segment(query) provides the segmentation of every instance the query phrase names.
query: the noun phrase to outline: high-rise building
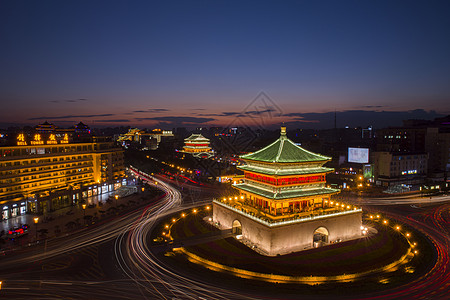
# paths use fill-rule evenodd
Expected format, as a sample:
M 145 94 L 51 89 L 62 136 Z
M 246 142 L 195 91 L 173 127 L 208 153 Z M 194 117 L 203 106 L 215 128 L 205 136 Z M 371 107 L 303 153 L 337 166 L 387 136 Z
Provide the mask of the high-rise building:
M 416 152 L 425 151 L 425 146 L 426 128 L 419 128 L 393 127 L 381 129 L 377 131 L 377 151 L 388 152 Z
M 377 151 L 382 152 L 388 152 L 395 156 L 402 156 L 399 152 L 407 155 L 419 153 L 424 153 L 428 154 L 428 160 L 426 173 L 429 179 L 436 182 L 441 182 L 448 181 L 448 175 L 450 171 L 450 115 L 442 118 L 437 118 L 433 121 L 425 120 L 406 120 L 403 127 L 388 128 L 377 130 Z
M 104 141 L 94 138 L 89 142 L 74 143 L 69 140 L 68 134 L 59 135 L 52 133 L 37 133 L 30 137 L 25 134 L 18 134 L 15 146 L 0 146 L 0 204 L 2 208 L 2 217 L 7 218 L 26 213 L 41 213 L 72 205 L 83 198 L 116 189 L 122 184 L 125 175 L 124 171 L 123 150 L 111 142 Z
M 387 187 L 392 186 L 400 186 L 402 185 L 413 190 L 419 190 L 419 186 L 425 183 L 427 171 L 428 154 L 424 152 L 373 152 L 372 156 L 374 168 L 374 175 L 376 184 Z

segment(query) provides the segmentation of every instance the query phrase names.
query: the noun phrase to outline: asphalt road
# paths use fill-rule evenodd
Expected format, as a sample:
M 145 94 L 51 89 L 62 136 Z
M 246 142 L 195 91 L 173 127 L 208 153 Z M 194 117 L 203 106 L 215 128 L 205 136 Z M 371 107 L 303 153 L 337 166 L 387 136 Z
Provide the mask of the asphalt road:
M 236 278 L 236 284 L 213 282 L 203 274 L 177 270 L 176 266 L 164 264 L 158 255 L 151 250 L 149 235 L 158 219 L 181 209 L 198 205 L 215 193 L 206 189 L 206 195 L 196 187 L 188 184 L 175 182 L 171 185 L 160 179 L 151 176 L 148 182 L 165 191 L 165 195 L 159 202 L 115 218 L 106 224 L 65 237 L 53 240 L 0 259 L 0 277 L 1 283 L 0 298 L 17 299 L 330 299 L 330 296 L 300 295 L 293 295 L 281 287 L 273 287 L 280 290 L 279 295 L 269 294 L 245 286 Z M 437 249 L 436 265 L 430 267 L 430 271 L 413 282 L 394 289 L 381 289 L 378 293 L 354 296 L 355 299 L 444 299 L 448 296 L 450 279 L 449 260 L 449 240 L 450 204 L 446 202 L 427 207 L 404 205 L 377 206 L 364 204 L 362 199 L 358 199 L 359 204 L 370 210 L 380 211 L 420 230 L 432 240 Z M 352 295 L 334 295 L 332 298 L 351 299 Z M 191 194 L 191 200 L 183 202 L 183 198 Z M 183 186 L 183 195 L 179 192 Z

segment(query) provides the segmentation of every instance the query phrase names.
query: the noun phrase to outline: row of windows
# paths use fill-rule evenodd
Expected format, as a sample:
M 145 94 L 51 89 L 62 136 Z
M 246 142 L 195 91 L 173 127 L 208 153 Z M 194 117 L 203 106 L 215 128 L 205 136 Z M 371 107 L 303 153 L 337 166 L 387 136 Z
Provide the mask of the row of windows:
M 391 162 L 390 165 L 392 166 L 396 166 L 400 167 L 405 166 L 420 166 L 425 165 L 425 162 L 423 161 L 403 161 L 401 162 Z
M 406 139 L 407 137 L 408 136 L 403 136 L 403 137 L 399 135 L 395 135 L 397 136 L 384 136 L 385 139 L 392 139 L 394 138 L 399 139 L 403 138 Z
M 92 155 L 82 155 L 84 156 L 78 155 L 80 156 L 62 157 L 48 158 L 44 158 L 37 160 L 27 160 L 11 162 L 12 161 L 0 163 L 0 168 L 4 167 L 21 166 L 26 166 L 33 165 L 50 163 L 55 162 L 59 162 L 85 159 L 92 160 Z
M 15 148 L 6 148 L 0 149 L 0 153 L 1 157 L 21 156 L 34 155 L 46 154 L 57 153 L 68 153 L 72 152 L 91 151 L 93 150 L 93 145 L 75 145 L 71 146 L 65 146 L 43 147 L 37 147 Z
M 416 155 L 412 156 L 409 155 L 405 156 L 401 156 L 393 157 L 393 160 L 397 160 L 399 161 L 403 160 L 420 159 L 426 159 L 426 155 Z
M 20 176 L 20 174 L 24 174 L 22 176 L 26 175 L 27 173 L 40 172 L 44 172 L 49 170 L 60 169 L 86 166 L 90 166 L 92 162 L 76 162 L 78 163 L 63 164 L 48 166 L 36 168 L 31 168 L 14 170 L 4 171 L 0 172 L 0 176 L 8 176 L 13 175 Z
M 402 171 L 406 171 L 409 169 L 403 168 L 401 168 L 391 167 L 391 172 Z M 416 168 L 419 172 L 424 171 L 424 168 L 423 167 L 420 167 Z M 413 166 L 412 168 L 414 168 Z
M 98 143 L 79 145 L 75 144 L 67 145 L 44 146 L 30 147 L 32 146 L 24 147 L 4 147 L 0 148 L 0 157 L 13 157 L 33 155 L 37 155 L 52 154 L 61 153 L 84 152 L 90 152 L 94 151 L 103 150 L 115 149 L 116 147 L 114 143 L 109 142 L 105 143 Z
M 64 183 L 69 181 L 73 181 L 73 180 L 86 178 L 92 176 L 89 174 L 84 174 L 82 175 L 74 176 L 57 179 L 36 182 L 34 183 L 26 184 L 15 186 L 0 188 L 0 193 L 6 192 L 21 191 L 22 189 L 26 189 L 39 187 L 44 186 L 53 185 L 54 188 L 66 186 L 65 184 L 61 185 L 54 186 L 55 184 L 60 183 Z
M 80 168 L 78 169 L 70 170 L 58 172 L 42 174 L 38 175 L 28 176 L 17 177 L 8 179 L 0 180 L 0 184 L 10 184 L 19 182 L 24 181 L 39 179 L 41 179 L 53 176 L 60 176 L 73 174 L 83 172 L 89 171 L 92 172 L 92 169 L 84 168 Z

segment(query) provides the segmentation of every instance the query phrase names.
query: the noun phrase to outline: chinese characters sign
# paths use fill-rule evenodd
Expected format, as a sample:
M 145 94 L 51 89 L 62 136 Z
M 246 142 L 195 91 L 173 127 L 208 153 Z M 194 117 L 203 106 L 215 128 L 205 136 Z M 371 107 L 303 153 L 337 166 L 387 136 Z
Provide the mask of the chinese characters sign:
M 45 145 L 64 144 L 68 144 L 69 142 L 69 138 L 68 134 L 64 134 L 60 137 L 57 138 L 55 134 L 50 134 L 47 138 L 43 138 L 41 134 L 34 134 L 31 139 L 26 136 L 25 134 L 21 133 L 17 136 L 17 141 L 16 141 L 18 146 L 37 145 Z

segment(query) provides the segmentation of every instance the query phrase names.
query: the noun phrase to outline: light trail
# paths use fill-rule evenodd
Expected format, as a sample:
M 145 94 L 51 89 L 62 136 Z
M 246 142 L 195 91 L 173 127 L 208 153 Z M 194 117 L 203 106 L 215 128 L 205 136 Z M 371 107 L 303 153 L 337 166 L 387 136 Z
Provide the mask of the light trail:
M 390 213 L 391 217 L 419 230 L 432 241 L 437 252 L 437 260 L 427 273 L 411 282 L 392 289 L 384 289 L 364 295 L 331 295 L 315 295 L 311 294 L 283 295 L 283 284 L 273 288 L 280 288 L 280 295 L 263 295 L 264 291 L 254 291 L 238 285 L 234 288 L 225 288 L 222 282 L 208 283 L 199 276 L 181 274 L 176 269 L 164 264 L 152 250 L 149 239 L 151 233 L 158 221 L 162 218 L 183 209 L 200 205 L 198 201 L 187 206 L 182 206 L 182 196 L 175 187 L 158 178 L 140 174 L 147 183 L 166 192 L 157 203 L 153 203 L 145 208 L 117 217 L 105 224 L 82 231 L 74 235 L 50 241 L 45 252 L 43 246 L 40 254 L 38 246 L 32 255 L 17 255 L 6 260 L 0 260 L 0 269 L 6 267 L 11 270 L 18 265 L 27 270 L 27 265 L 73 251 L 100 244 L 106 241 L 114 240 L 114 253 L 120 269 L 127 277 L 114 280 L 90 280 L 38 279 L 22 280 L 21 270 L 8 274 L 4 274 L 3 292 L 9 293 L 11 299 L 23 299 L 36 298 L 36 295 L 45 295 L 46 299 L 54 298 L 91 299 L 94 294 L 96 299 L 209 299 L 241 299 L 245 300 L 256 299 L 294 299 L 300 297 L 304 299 L 327 299 L 331 298 L 360 299 L 397 299 L 401 298 L 418 299 L 430 298 L 435 299 L 443 299 L 448 296 L 450 285 L 449 252 L 449 217 L 450 204 L 441 205 L 429 213 L 420 211 L 413 214 L 424 217 L 422 221 Z M 37 276 L 41 279 L 39 271 L 33 271 Z
M 429 271 L 425 274 L 411 282 L 394 289 L 383 291 L 380 296 L 370 297 L 363 299 L 401 299 L 405 298 L 412 299 L 444 299 L 448 297 L 450 285 L 449 252 L 449 233 L 448 220 L 440 218 L 431 221 L 432 225 L 421 222 L 410 217 L 406 217 L 389 212 L 383 212 L 388 216 L 412 227 L 421 232 L 426 238 L 432 242 L 437 252 L 437 258 L 435 263 Z M 450 204 L 446 204 L 434 209 L 433 214 L 439 216 L 446 212 L 448 213 L 450 209 Z
M 428 198 L 429 197 L 423 197 L 415 195 L 409 195 L 411 196 L 397 197 L 373 198 L 345 198 L 342 200 L 361 205 L 382 206 L 391 205 L 414 204 L 442 204 L 446 202 L 450 201 L 450 196 L 442 195 L 444 196 L 436 196 Z
M 185 299 L 198 299 L 202 297 L 209 299 L 261 299 L 261 297 L 255 298 L 235 291 L 225 290 L 219 286 L 206 285 L 201 282 L 184 277 L 164 266 L 150 250 L 146 238 L 150 233 L 158 217 L 168 215 L 167 209 L 172 212 L 177 202 L 182 203 L 172 186 L 160 184 L 164 187 L 167 194 L 174 198 L 170 201 L 173 205 L 167 204 L 142 217 L 138 225 L 133 230 L 128 232 L 128 238 L 123 237 L 122 241 L 126 242 L 125 247 L 116 247 L 123 263 L 122 265 L 129 277 L 134 279 L 140 286 L 148 292 L 152 292 L 154 296 L 163 299 L 170 299 L 170 297 L 181 297 Z M 399 220 L 419 230 L 429 238 L 437 249 L 438 257 L 435 264 L 430 271 L 412 282 L 397 288 L 380 292 L 376 297 L 367 295 L 365 299 L 396 299 L 400 297 L 407 297 L 413 299 L 420 299 L 427 295 L 432 295 L 436 297 L 447 295 L 450 275 L 448 268 L 449 259 L 448 254 L 449 249 L 448 234 L 448 222 L 442 218 L 442 212 L 449 209 L 445 206 L 438 212 L 434 212 L 433 223 L 434 227 L 397 215 L 390 214 L 392 218 Z M 420 199 L 392 199 L 391 203 L 401 201 L 412 202 Z M 132 266 L 126 264 L 126 258 Z M 155 278 L 160 283 L 155 285 Z M 357 299 L 364 299 L 360 294 Z M 349 299 L 354 298 L 348 294 Z M 125 248 L 126 255 L 122 252 Z M 435 227 L 442 230 L 435 230 Z M 146 286 L 144 282 L 149 282 Z
M 116 256 L 124 273 L 140 287 L 141 296 L 151 299 L 145 296 L 149 293 L 153 297 L 157 297 L 163 299 L 179 299 L 199 299 L 202 297 L 206 299 L 259 299 L 209 284 L 207 284 L 188 278 L 176 273 L 161 263 L 149 248 L 147 241 L 150 234 L 157 220 L 174 212 L 181 209 L 180 205 L 182 201 L 180 192 L 172 186 L 157 178 L 145 174 L 139 173 L 142 179 L 146 180 L 150 184 L 158 183 L 155 186 L 163 190 L 167 194 L 166 199 L 160 202 L 158 206 L 152 207 L 143 214 L 140 219 L 135 222 L 134 226 L 123 230 L 123 233 L 116 239 L 115 250 Z

